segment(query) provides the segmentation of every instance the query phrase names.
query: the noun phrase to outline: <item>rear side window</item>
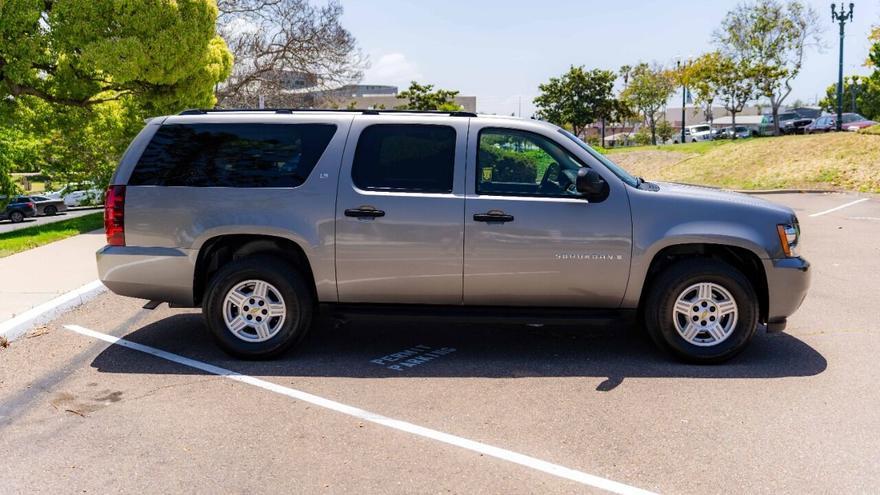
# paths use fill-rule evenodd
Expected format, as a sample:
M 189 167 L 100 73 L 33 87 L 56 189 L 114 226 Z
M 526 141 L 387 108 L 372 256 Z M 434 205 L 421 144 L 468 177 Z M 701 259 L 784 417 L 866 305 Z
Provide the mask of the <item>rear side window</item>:
M 452 193 L 453 184 L 456 132 L 452 127 L 439 125 L 415 125 L 377 124 L 366 128 L 361 134 L 357 146 L 352 169 L 352 180 L 358 188 L 367 190 L 436 193 Z
M 171 124 L 161 126 L 142 155 L 129 181 L 130 185 L 209 187 L 295 187 L 305 182 L 326 148 L 335 132 L 337 126 L 330 124 Z

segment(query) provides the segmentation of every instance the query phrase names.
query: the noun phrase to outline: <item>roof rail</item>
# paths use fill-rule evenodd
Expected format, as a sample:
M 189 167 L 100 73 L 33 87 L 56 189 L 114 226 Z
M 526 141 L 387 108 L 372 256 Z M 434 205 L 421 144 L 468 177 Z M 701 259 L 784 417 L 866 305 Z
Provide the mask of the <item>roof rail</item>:
M 390 109 L 392 110 L 380 109 L 327 109 L 305 108 L 280 109 L 270 108 L 256 109 L 252 108 L 234 108 L 230 109 L 186 109 L 177 115 L 205 115 L 211 113 L 240 112 L 269 112 L 281 114 L 291 114 L 295 112 L 322 112 L 333 113 L 337 112 L 358 113 L 366 115 L 395 114 L 426 114 L 447 115 L 457 117 L 477 117 L 477 113 L 462 111 L 417 110 Z

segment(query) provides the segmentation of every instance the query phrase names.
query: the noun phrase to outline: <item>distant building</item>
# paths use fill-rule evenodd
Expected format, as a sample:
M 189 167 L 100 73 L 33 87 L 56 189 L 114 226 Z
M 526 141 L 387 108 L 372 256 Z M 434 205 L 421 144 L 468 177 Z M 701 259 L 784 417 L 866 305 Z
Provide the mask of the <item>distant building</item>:
M 277 74 L 284 92 L 291 95 L 299 95 L 304 106 L 323 108 L 345 108 L 349 107 L 377 109 L 375 108 L 393 109 L 404 104 L 404 100 L 397 98 L 399 91 L 398 86 L 373 84 L 350 84 L 341 86 L 337 88 L 320 88 L 316 76 L 300 72 L 285 70 Z M 476 112 L 476 96 L 456 96 L 454 102 L 462 107 L 462 111 Z

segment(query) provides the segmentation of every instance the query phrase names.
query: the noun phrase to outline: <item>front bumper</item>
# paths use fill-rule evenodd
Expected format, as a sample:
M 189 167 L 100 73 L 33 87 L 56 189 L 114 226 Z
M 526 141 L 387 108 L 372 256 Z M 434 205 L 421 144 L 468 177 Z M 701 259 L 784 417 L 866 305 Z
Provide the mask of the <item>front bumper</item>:
M 768 310 L 767 319 L 768 331 L 780 331 L 784 329 L 787 317 L 791 315 L 799 308 L 807 294 L 810 284 L 812 275 L 809 262 L 802 258 L 795 258 L 773 259 L 764 260 L 765 271 L 767 276 L 768 292 Z
M 193 303 L 193 281 L 195 258 L 189 250 L 172 248 L 148 247 L 105 246 L 96 252 L 99 277 L 102 283 L 115 293 L 124 296 L 168 302 L 183 307 L 190 307 Z

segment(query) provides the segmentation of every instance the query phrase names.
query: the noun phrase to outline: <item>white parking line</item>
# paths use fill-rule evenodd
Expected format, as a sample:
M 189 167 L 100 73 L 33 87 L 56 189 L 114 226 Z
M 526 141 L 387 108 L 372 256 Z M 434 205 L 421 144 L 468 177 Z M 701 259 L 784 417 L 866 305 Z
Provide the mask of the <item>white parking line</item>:
M 363 420 L 430 439 L 510 462 L 585 485 L 620 494 L 651 494 L 652 492 L 569 468 L 520 453 L 394 419 L 294 389 L 256 378 L 155 348 L 98 332 L 76 325 L 64 325 L 67 329 L 79 334 L 148 354 L 192 368 L 264 389 L 282 395 L 351 416 Z
M 808 215 L 810 217 L 817 217 L 843 209 L 869 200 L 871 198 L 861 198 L 863 199 L 856 200 L 834 208 L 820 212 Z

